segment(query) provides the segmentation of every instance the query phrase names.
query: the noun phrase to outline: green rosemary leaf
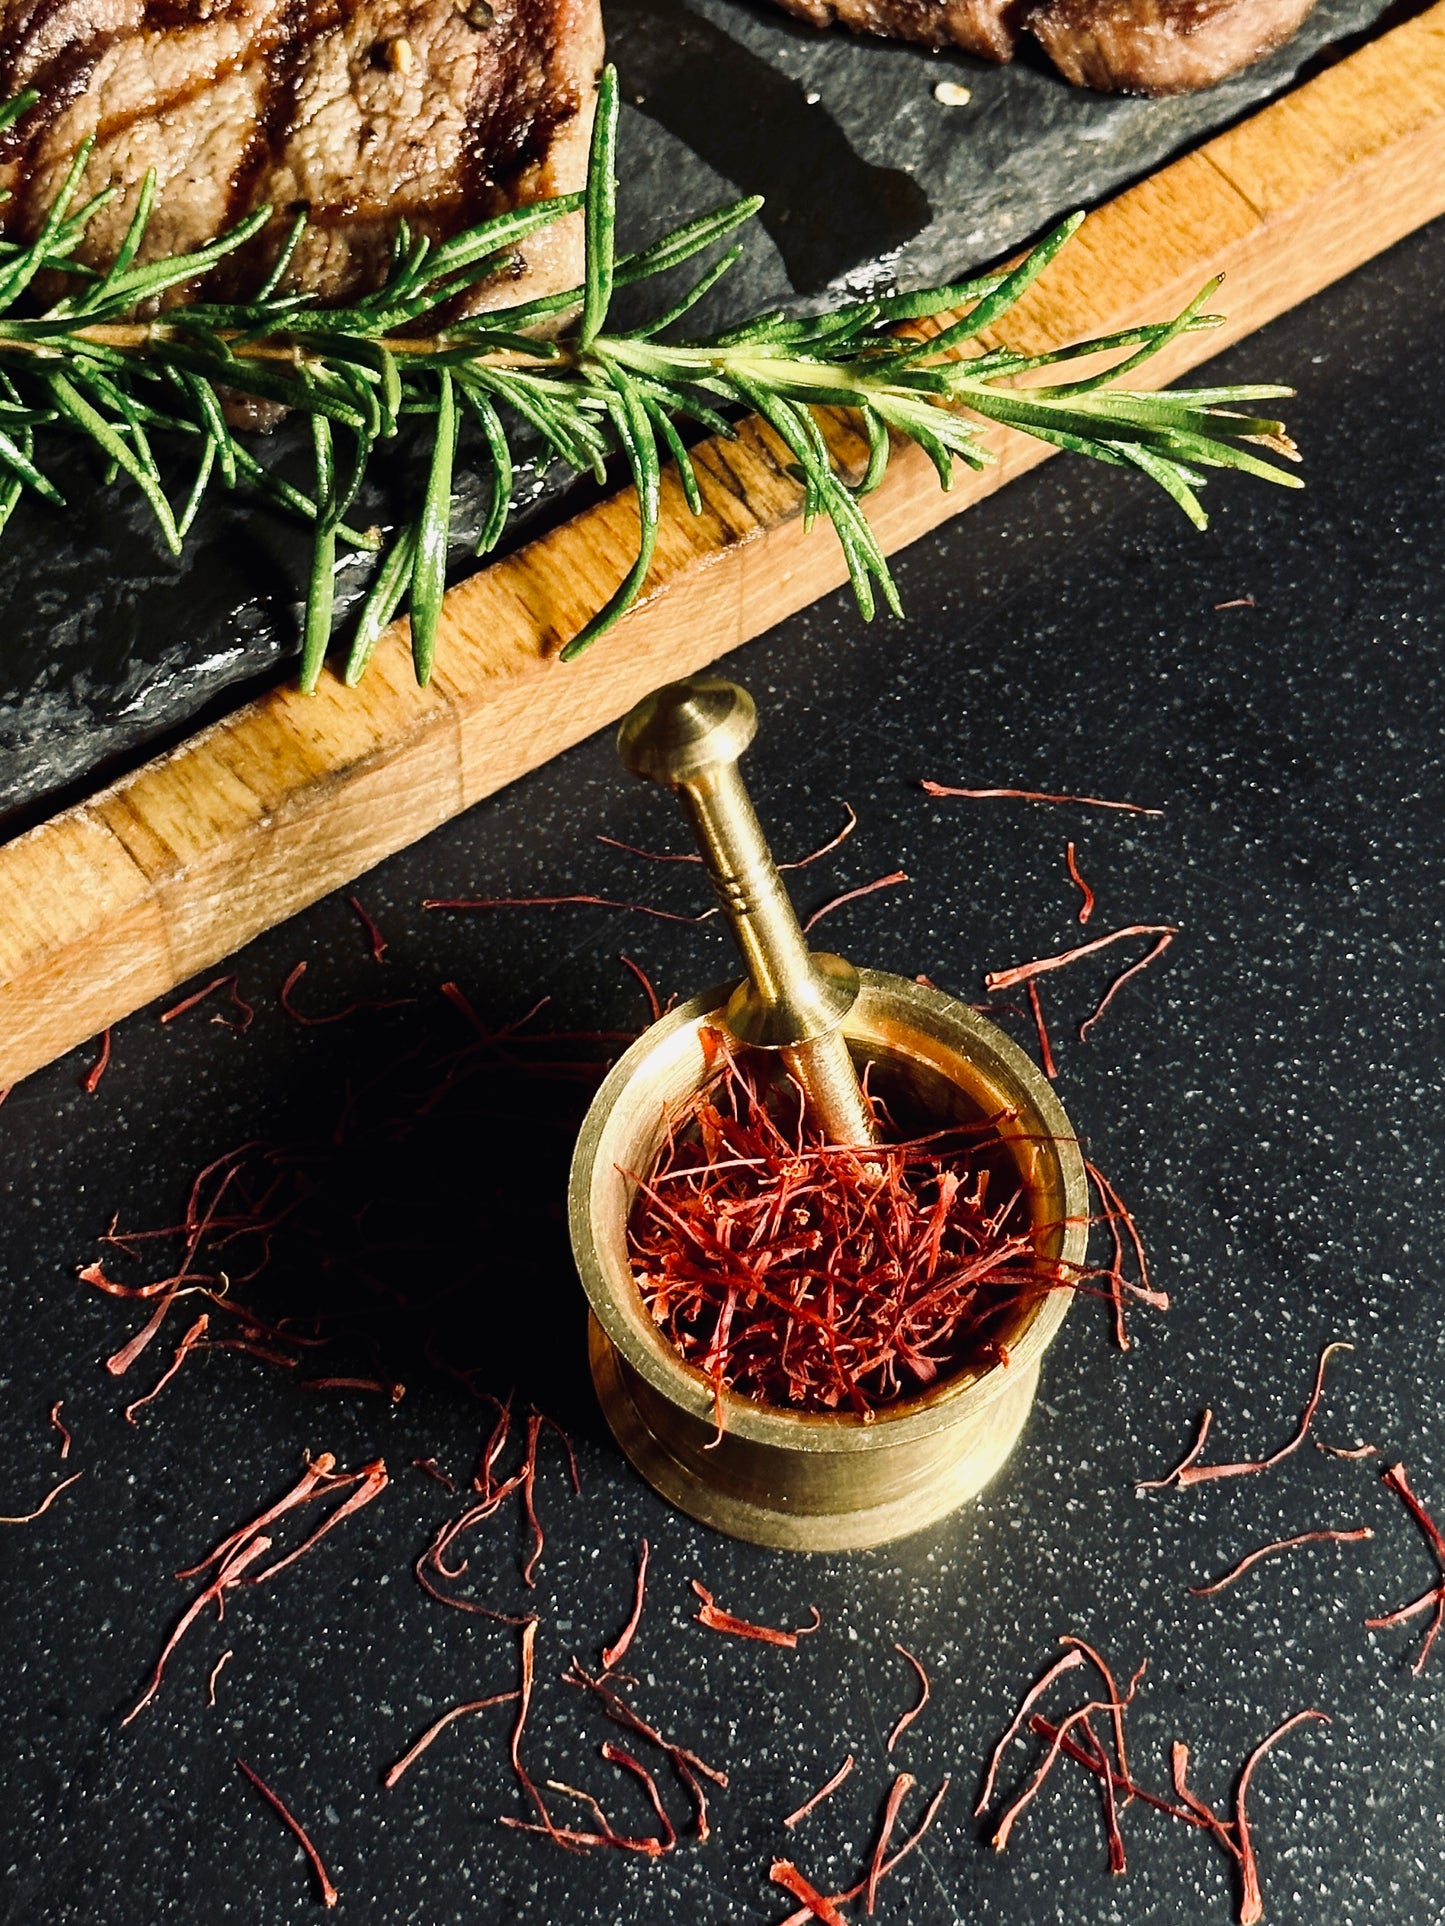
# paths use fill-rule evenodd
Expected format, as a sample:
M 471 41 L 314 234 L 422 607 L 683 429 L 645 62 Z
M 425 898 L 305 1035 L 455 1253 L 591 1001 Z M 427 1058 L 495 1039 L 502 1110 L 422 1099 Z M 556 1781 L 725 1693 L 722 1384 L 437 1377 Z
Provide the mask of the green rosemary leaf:
M 562 661 L 572 661 L 619 620 L 636 599 L 644 583 L 654 554 L 658 529 L 660 463 L 645 406 L 629 377 L 619 368 L 608 372 L 619 403 L 615 417 L 637 491 L 639 515 L 639 552 L 629 572 L 605 605 L 561 651 Z
M 393 618 L 411 587 L 416 553 L 417 528 L 415 523 L 408 523 L 398 533 L 377 572 L 362 608 L 345 669 L 346 686 L 355 688 L 366 671 L 381 635 Z
M 134 260 L 148 228 L 156 194 L 157 177 L 155 167 L 150 167 L 145 171 L 131 220 L 115 259 L 107 273 L 98 284 L 92 298 L 103 300 L 127 272 Z
M 886 471 L 891 451 L 891 447 L 887 424 L 871 406 L 860 411 L 869 442 L 869 461 L 864 474 L 855 491 L 858 496 L 868 495 L 880 485 Z
M 82 142 L 40 229 L 33 242 L 10 261 L 0 273 L 0 312 L 10 307 L 47 263 L 53 244 L 86 166 L 94 143 L 92 137 Z
M 939 335 L 911 350 L 902 359 L 906 361 L 941 352 L 974 338 L 1003 317 L 1039 277 L 1081 225 L 1085 217 L 1081 212 L 1068 217 L 1031 251 L 1024 261 L 979 302 L 966 317 L 941 331 Z
M 202 501 L 216 461 L 217 445 L 214 439 L 207 437 L 203 444 L 201 455 L 190 493 L 177 520 L 178 532 L 182 539 L 188 534 Z
M 666 445 L 677 469 L 685 500 L 691 513 L 695 516 L 702 512 L 702 498 L 691 459 L 671 417 L 662 405 L 644 394 L 642 398 L 643 405 L 654 431 Z
M 1203 478 L 1193 475 L 1179 464 L 1160 456 L 1146 447 L 1135 445 L 1121 448 L 1124 458 L 1151 478 L 1176 502 L 1196 528 L 1203 532 L 1208 526 L 1208 515 L 1196 495 L 1195 488 L 1203 484 Z
M 450 282 L 460 273 L 476 269 L 478 265 L 510 251 L 518 242 L 542 228 L 581 209 L 584 203 L 584 195 L 576 193 L 535 202 L 492 217 L 443 243 L 431 256 L 428 279 L 431 283 Z
M 5 431 L 0 431 L 0 466 L 9 470 L 12 479 L 5 484 L 7 492 L 13 486 L 22 488 L 28 485 L 45 500 L 57 506 L 64 506 L 64 496 L 34 463 L 29 444 L 31 439 L 28 427 L 24 430 L 22 443 L 18 444 Z M 6 512 L 6 520 L 13 509 L 13 504 Z
M 605 323 L 611 300 L 615 268 L 616 129 L 618 113 L 618 87 L 616 69 L 608 63 L 599 79 L 586 192 L 585 298 L 578 333 L 578 350 L 585 355 Z
M 724 277 L 743 255 L 742 245 L 734 245 L 710 266 L 688 291 L 660 315 L 651 321 L 629 331 L 621 338 L 649 340 L 663 333 L 702 300 Z
M 282 506 L 308 521 L 315 522 L 318 515 L 317 504 L 302 491 L 262 465 L 242 443 L 234 442 L 233 452 L 237 467 L 251 483 Z M 380 537 L 371 531 L 358 531 L 342 521 L 336 527 L 337 537 L 352 547 L 366 551 L 375 551 L 380 545 Z
M 424 686 L 429 682 L 433 664 L 437 629 L 445 588 L 453 471 L 456 442 L 456 412 L 452 373 L 445 368 L 439 374 L 437 427 L 426 491 L 418 524 L 410 602 L 413 659 L 418 683 Z
M 290 265 L 308 222 L 307 212 L 303 209 L 294 216 L 272 267 L 253 297 L 254 304 L 259 307 L 273 297 Z
M 626 287 L 674 268 L 725 238 L 754 218 L 764 204 L 761 195 L 740 199 L 694 220 L 675 230 L 640 252 L 622 257 L 616 262 L 614 279 L 616 287 Z
M 303 694 L 315 693 L 330 640 L 333 622 L 337 533 L 335 525 L 319 521 L 314 535 L 310 577 L 304 615 L 302 655 L 299 682 Z
M 468 383 L 461 381 L 458 385 L 463 401 L 479 425 L 488 447 L 492 466 L 492 485 L 488 511 L 478 536 L 476 551 L 478 555 L 486 554 L 496 545 L 505 527 L 513 491 L 513 468 L 510 449 L 503 423 L 494 405 L 486 395 L 478 392 Z
M 210 382 L 185 370 L 176 370 L 177 376 L 195 405 L 199 421 L 214 443 L 227 487 L 234 487 L 237 479 L 236 450 L 234 440 L 215 391 Z
M 18 119 L 37 103 L 40 97 L 39 92 L 33 88 L 25 91 L 7 101 L 0 102 L 0 134 L 13 126 Z
M 59 412 L 93 440 L 118 470 L 127 473 L 145 495 L 168 546 L 173 554 L 180 555 L 181 541 L 170 505 L 153 469 L 133 451 L 128 441 L 78 390 L 64 372 L 52 369 L 42 376 Z
M 270 210 L 264 206 L 211 243 L 186 254 L 135 267 L 106 279 L 81 306 L 88 320 L 102 314 L 124 312 L 142 303 L 153 301 L 168 290 L 204 275 L 222 259 L 246 243 L 265 226 Z

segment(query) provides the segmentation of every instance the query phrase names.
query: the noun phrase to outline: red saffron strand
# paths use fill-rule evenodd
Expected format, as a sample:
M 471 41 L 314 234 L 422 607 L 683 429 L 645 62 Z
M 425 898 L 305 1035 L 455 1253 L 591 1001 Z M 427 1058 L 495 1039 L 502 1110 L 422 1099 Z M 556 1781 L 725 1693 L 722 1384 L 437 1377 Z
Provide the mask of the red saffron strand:
M 217 1705 L 216 1687 L 220 1674 L 234 1656 L 234 1650 L 228 1647 L 219 1657 L 209 1675 L 207 1688 L 208 1702 L 212 1708 Z
M 417 1469 L 440 1485 L 454 1497 L 459 1489 L 452 1479 L 440 1469 L 434 1457 L 423 1459 L 418 1458 L 411 1461 L 413 1468 Z
M 1071 879 L 1081 893 L 1082 899 L 1077 915 L 1078 922 L 1085 926 L 1091 918 L 1095 904 L 1095 893 L 1081 873 L 1078 865 L 1075 842 L 1069 840 L 1066 851 L 1066 865 Z
M 60 1457 L 63 1461 L 69 1457 L 72 1443 L 72 1435 L 61 1419 L 60 1414 L 64 1400 L 57 1400 L 50 1410 L 50 1423 L 61 1437 Z
M 1355 1345 L 1346 1341 L 1332 1341 L 1322 1349 L 1317 1367 L 1313 1387 L 1294 1434 L 1270 1456 L 1261 1460 L 1205 1465 L 1196 1463 L 1213 1414 L 1207 1411 L 1194 1446 L 1184 1460 L 1162 1479 L 1138 1485 L 1136 1489 L 1162 1489 L 1172 1485 L 1184 1488 L 1195 1484 L 1263 1472 L 1272 1468 L 1297 1451 L 1306 1439 L 1321 1398 L 1327 1364 L 1333 1353 L 1338 1350 L 1353 1351 Z
M 1073 1729 L 1080 1726 L 1095 1713 L 1115 1710 L 1112 1701 L 1094 1700 L 1068 1714 L 1057 1730 L 1043 1759 L 1032 1778 L 1003 1813 L 992 1835 L 991 1844 L 997 1853 L 1005 1850 L 1015 1824 L 1040 1791 L 1062 1754 L 1063 1742 Z
M 582 906 L 622 910 L 676 923 L 699 924 L 716 916 L 719 910 L 714 906 L 696 914 L 676 912 L 651 905 L 585 893 L 567 895 L 468 899 L 423 899 L 421 906 L 424 910 L 470 911 L 515 908 L 546 908 L 570 906 Z
M 855 887 L 836 896 L 814 911 L 803 924 L 804 934 L 808 933 L 824 918 L 849 903 L 887 888 L 907 884 L 912 879 L 904 872 L 900 870 L 879 877 L 868 883 Z
M 1262 1560 L 1308 1545 L 1327 1542 L 1346 1543 L 1373 1539 L 1374 1533 L 1370 1527 L 1349 1529 L 1326 1529 L 1314 1530 L 1263 1545 L 1248 1553 L 1219 1578 L 1205 1585 L 1188 1587 L 1192 1596 L 1209 1597 L 1230 1587 Z
M 137 1422 L 135 1414 L 156 1398 L 169 1382 L 177 1375 L 191 1351 L 205 1335 L 209 1325 L 209 1316 L 203 1312 L 185 1333 L 176 1347 L 172 1361 L 151 1389 L 124 1408 L 123 1415 L 125 1421 L 133 1425 Z
M 1027 984 L 1027 992 L 1030 1009 L 1036 1029 L 1042 1067 L 1047 1078 L 1052 1082 L 1057 1080 L 1058 1072 L 1039 994 L 1035 983 L 1031 979 Z
M 1152 1808 L 1193 1826 L 1208 1829 L 1207 1822 L 1187 1807 L 1177 1806 L 1142 1787 L 1132 1780 L 1121 1780 L 1115 1767 L 1110 1766 L 1101 1748 L 1095 1752 L 1090 1752 L 1066 1735 L 1059 1740 L 1063 1754 L 1097 1775 L 1107 1774 L 1113 1781 L 1116 1793 L 1123 1792 L 1128 1800 L 1138 1800 Z M 1047 1743 L 1052 1743 L 1060 1731 L 1048 1719 L 1036 1714 L 1029 1720 L 1029 1729 Z
M 382 999 L 359 999 L 335 1012 L 320 1016 L 307 1015 L 296 1008 L 292 999 L 292 993 L 309 967 L 308 961 L 302 958 L 293 968 L 284 981 L 278 996 L 283 1011 L 301 1027 L 320 1027 L 344 1020 L 364 1010 L 381 1010 L 414 1004 L 417 999 L 410 997 Z
M 1089 1017 L 1081 1024 L 1078 1035 L 1081 1043 L 1087 1042 L 1089 1032 L 1099 1021 L 1128 981 L 1148 968 L 1164 954 L 1174 940 L 1173 932 L 1161 935 L 1147 954 L 1116 976 Z
M 633 959 L 624 953 L 619 953 L 619 960 L 636 980 L 643 993 L 648 1008 L 650 1021 L 656 1024 L 661 1018 L 662 1012 L 661 1002 L 656 989 L 646 971 Z
M 910 1835 L 903 1843 L 883 1864 L 880 1877 L 886 1877 L 918 1846 L 933 1824 L 951 1784 L 950 1778 L 945 1777 Z M 827 1903 L 837 1906 L 850 1903 L 865 1892 L 868 1880 L 866 1876 L 844 1892 L 831 1896 Z M 805 1907 L 787 1918 L 781 1926 L 802 1926 L 810 1916 L 809 1909 Z
M 1142 1662 L 1131 1683 L 1127 1693 L 1121 1697 L 1117 1683 L 1111 1669 L 1098 1651 L 1083 1639 L 1071 1634 L 1060 1641 L 1067 1647 L 1078 1650 L 1091 1663 L 1103 1682 L 1108 1693 L 1120 1781 L 1127 1783 L 1129 1778 L 1124 1725 L 1124 1710 L 1133 1699 L 1139 1683 L 1147 1667 L 1147 1659 Z
M 520 1747 L 529 1711 L 534 1682 L 535 1646 L 538 1623 L 536 1616 L 530 1616 L 520 1627 L 518 1708 L 510 1739 L 509 1754 L 514 1773 L 522 1790 L 535 1806 L 542 1824 L 549 1836 L 569 1850 L 574 1848 L 556 1829 L 540 1792 L 522 1762 Z
M 984 980 L 987 993 L 991 996 L 1042 975 L 1069 966 L 1118 942 L 1141 936 L 1174 936 L 1178 934 L 1177 926 L 1149 925 L 1129 925 L 1108 933 L 1064 952 L 1000 970 L 986 973 Z
M 698 1843 L 706 1843 L 710 1835 L 706 1794 L 701 1781 L 706 1778 L 725 1790 L 728 1784 L 727 1774 L 705 1763 L 696 1753 L 664 1737 L 658 1729 L 650 1725 L 602 1678 L 589 1675 L 576 1657 L 563 1677 L 564 1682 L 588 1691 L 598 1700 L 606 1716 L 616 1724 L 657 1747 L 669 1760 L 687 1788 L 694 1802 Z
M 851 1752 L 845 1758 L 842 1764 L 832 1776 L 802 1804 L 783 1820 L 783 1825 L 790 1829 L 795 1828 L 842 1785 L 854 1770 L 855 1762 L 854 1756 Z
M 389 946 L 376 923 L 355 894 L 348 896 L 348 903 L 360 922 L 372 959 L 378 963 L 382 963 Z
M 662 1852 L 673 1850 L 677 1843 L 677 1831 L 666 1811 L 654 1776 L 626 1749 L 611 1742 L 603 1742 L 599 1749 L 604 1760 L 619 1766 L 633 1774 L 642 1783 L 663 1831 L 656 1842 Z
M 131 1723 L 158 1692 L 169 1658 L 192 1625 L 208 1605 L 215 1604 L 218 1620 L 224 1618 L 226 1590 L 237 1584 L 247 1568 L 271 1548 L 272 1540 L 262 1535 L 237 1550 L 192 1600 L 171 1633 L 156 1663 L 150 1682 L 141 1697 L 120 1722 L 122 1727 Z
M 660 852 L 639 847 L 600 833 L 594 838 L 598 843 L 643 860 L 666 864 L 680 863 L 698 865 L 702 859 L 696 852 Z M 845 803 L 846 820 L 842 829 L 826 842 L 803 857 L 778 863 L 776 867 L 780 872 L 800 869 L 811 865 L 837 849 L 857 828 L 858 818 L 851 806 Z
M 792 1862 L 785 1860 L 775 1860 L 771 1866 L 769 1876 L 771 1882 L 779 1886 L 803 1903 L 804 1917 L 810 1915 L 825 1926 L 848 1926 L 844 1917 L 835 1904 L 819 1892 L 798 1870 Z
M 1331 1722 L 1326 1714 L 1314 1709 L 1308 1709 L 1297 1713 L 1281 1722 L 1250 1754 L 1241 1771 L 1235 1795 L 1235 1825 L 1239 1848 L 1242 1894 L 1239 1918 L 1240 1926 L 1256 1926 L 1263 1916 L 1264 1910 L 1256 1857 L 1246 1809 L 1247 1792 L 1256 1764 L 1281 1739 L 1304 1723 L 1314 1721 L 1327 1724 Z
M 891 1754 L 897 1742 L 921 1714 L 929 1702 L 931 1690 L 929 1676 L 919 1659 L 910 1651 L 895 1641 L 894 1648 L 913 1668 L 917 1676 L 920 1690 L 917 1702 L 902 1713 L 889 1734 L 885 1749 Z
M 255 1019 L 255 1009 L 239 994 L 239 977 L 235 972 L 217 977 L 200 990 L 192 993 L 160 1014 L 159 1021 L 163 1024 L 168 1024 L 192 1010 L 218 990 L 225 988 L 231 1002 L 237 1013 L 237 1020 L 233 1021 L 218 1013 L 212 1016 L 211 1022 L 243 1034 Z
M 1365 1623 L 1368 1629 L 1383 1629 L 1405 1621 L 1433 1607 L 1433 1615 L 1420 1652 L 1412 1670 L 1415 1677 L 1422 1675 L 1435 1642 L 1445 1621 L 1445 1535 L 1411 1487 L 1403 1462 L 1389 1467 L 1382 1474 L 1382 1480 L 1401 1499 L 1430 1544 L 1441 1571 L 1441 1579 L 1415 1601 L 1381 1617 L 1366 1619 Z
M 50 1490 L 37 1508 L 28 1514 L 13 1516 L 0 1516 L 0 1526 L 23 1526 L 34 1522 L 46 1513 L 59 1495 L 85 1475 L 82 1470 L 60 1481 Z
M 1315 1440 L 1315 1448 L 1326 1455 L 1349 1461 L 1361 1461 L 1380 1455 L 1380 1447 L 1371 1443 L 1349 1448 L 1331 1445 L 1319 1440 Z
M 644 1606 L 647 1573 L 650 1551 L 648 1540 L 644 1537 L 640 1544 L 633 1603 L 630 1615 L 615 1641 L 604 1649 L 601 1654 L 604 1671 L 611 1672 L 630 1648 L 639 1626 Z
M 1034 1708 L 1060 1676 L 1084 1664 L 1083 1653 L 1073 1646 L 1052 1663 L 1045 1672 L 1027 1692 L 1010 1724 L 993 1749 L 987 1766 L 982 1790 L 975 1808 L 975 1816 L 982 1816 L 992 1803 L 998 1774 L 1004 1755 L 1024 1726 Z
M 1161 817 L 1166 813 L 1162 809 L 1142 806 L 1134 803 L 1073 794 L 1057 794 L 1012 788 L 960 788 L 922 779 L 919 787 L 931 797 L 977 799 L 1011 799 L 1044 804 L 1095 807 L 1153 817 Z
M 1184 1457 L 1161 1478 L 1147 1481 L 1136 1481 L 1136 1492 L 1142 1492 L 1168 1489 L 1181 1479 L 1182 1475 L 1195 1465 L 1203 1450 L 1213 1422 L 1213 1410 L 1206 1407 L 1202 1415 L 1195 1440 Z
M 393 1404 L 400 1402 L 406 1392 L 405 1384 L 358 1376 L 332 1376 L 312 1378 L 299 1381 L 299 1388 L 314 1391 L 350 1391 L 378 1395 L 386 1398 Z
M 875 1913 L 878 1886 L 882 1876 L 885 1856 L 903 1799 L 916 1782 L 912 1774 L 904 1772 L 897 1775 L 888 1794 L 866 1877 L 866 1895 L 865 1910 L 870 1917 Z
M 238 1755 L 235 1763 L 247 1779 L 271 1805 L 299 1842 L 318 1880 L 323 1904 L 329 1909 L 337 1904 L 339 1896 L 317 1849 L 304 1828 L 271 1787 Z
M 427 1750 L 444 1729 L 459 1718 L 505 1703 L 516 1701 L 520 1695 L 516 1688 L 475 1701 L 455 1705 L 429 1725 L 405 1753 L 384 1774 L 382 1782 L 384 1789 L 391 1790 L 415 1761 Z
M 1116 1774 L 1108 1767 L 1107 1756 L 1088 1717 L 1080 1723 L 1088 1754 L 1098 1762 L 1104 1825 L 1110 1873 L 1114 1876 L 1123 1876 L 1127 1871 L 1127 1854 L 1119 1820 L 1119 1806 L 1116 1794 Z
M 82 1080 L 81 1088 L 88 1094 L 94 1095 L 111 1059 L 112 1047 L 112 1031 L 110 1027 L 106 1027 L 101 1034 L 99 1057 Z
M 815 1624 L 790 1631 L 761 1625 L 736 1616 L 717 1607 L 711 1593 L 694 1577 L 690 1586 L 702 1602 L 695 1620 L 710 1629 L 729 1635 L 795 1649 L 800 1637 L 817 1630 L 822 1621 L 814 1606 Z

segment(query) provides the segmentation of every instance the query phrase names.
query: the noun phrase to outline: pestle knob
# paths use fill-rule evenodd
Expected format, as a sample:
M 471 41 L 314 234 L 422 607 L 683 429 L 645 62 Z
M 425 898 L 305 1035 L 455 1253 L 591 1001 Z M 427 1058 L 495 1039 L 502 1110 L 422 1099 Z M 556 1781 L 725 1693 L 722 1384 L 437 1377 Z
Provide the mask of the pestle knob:
M 811 1119 L 835 1143 L 866 1144 L 875 1140 L 871 1117 L 841 1027 L 859 992 L 857 973 L 841 957 L 811 953 L 752 806 L 737 763 L 757 731 L 756 707 L 746 691 L 730 681 L 703 675 L 668 685 L 642 700 L 623 721 L 618 734 L 619 756 L 630 772 L 674 789 L 682 804 L 703 861 L 748 973 L 729 1003 L 725 1018 L 730 1032 L 742 1043 L 779 1051 L 802 1089 Z

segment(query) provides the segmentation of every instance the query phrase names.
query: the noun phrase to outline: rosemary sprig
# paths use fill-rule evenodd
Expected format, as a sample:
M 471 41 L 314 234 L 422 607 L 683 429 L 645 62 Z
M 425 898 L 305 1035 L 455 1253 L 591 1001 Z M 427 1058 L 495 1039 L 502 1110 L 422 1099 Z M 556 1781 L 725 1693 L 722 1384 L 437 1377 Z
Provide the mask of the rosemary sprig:
M 280 289 L 304 221 L 297 219 L 266 281 L 248 301 L 196 301 L 154 312 L 160 297 L 199 279 L 262 229 L 268 208 L 196 252 L 138 264 L 156 192 L 147 176 L 118 256 L 103 274 L 73 260 L 89 221 L 115 190 L 72 208 L 89 149 L 82 148 L 33 242 L 0 241 L 0 531 L 25 492 L 62 504 L 39 459 L 52 435 L 82 437 L 101 455 L 108 483 L 124 477 L 142 491 L 169 546 L 177 553 L 207 491 L 247 483 L 314 526 L 303 635 L 301 686 L 315 688 L 331 638 L 338 548 L 378 545 L 346 521 L 379 443 L 395 437 L 403 418 L 428 421 L 432 447 L 423 499 L 382 555 L 345 664 L 348 684 L 360 680 L 385 625 L 406 606 L 417 680 L 430 677 L 444 589 L 461 425 L 477 430 L 492 489 L 477 552 L 493 548 L 505 528 L 514 488 L 508 417 L 530 424 L 548 457 L 604 480 L 608 461 L 619 456 L 635 481 L 641 517 L 638 556 L 618 589 L 562 652 L 570 661 L 619 619 L 641 590 L 656 543 L 662 465 L 674 462 L 694 513 L 702 500 L 678 421 L 727 437 L 739 412 L 756 413 L 782 442 L 804 490 L 804 517 L 832 521 L 862 614 L 900 607 L 885 557 L 859 504 L 884 476 L 895 438 L 917 443 L 949 488 L 956 463 L 986 464 L 983 424 L 998 421 L 1056 446 L 1148 474 L 1203 528 L 1205 471 L 1227 467 L 1291 487 L 1301 483 L 1263 454 L 1298 459 L 1281 423 L 1253 410 L 1292 391 L 1274 384 L 1143 393 L 1111 386 L 1179 335 L 1220 324 L 1205 308 L 1216 281 L 1174 319 L 1030 357 L 993 344 L 998 326 L 1076 230 L 1083 216 L 1067 219 L 1015 268 L 924 292 L 853 303 L 814 318 L 774 311 L 712 336 L 677 339 L 671 333 L 740 256 L 732 237 L 759 209 L 753 198 L 715 210 L 629 256 L 616 250 L 616 73 L 602 74 L 586 191 L 502 214 L 438 244 L 399 225 L 386 283 L 344 307 Z M 461 316 L 459 299 L 496 276 L 530 233 L 583 209 L 586 273 L 580 289 Z M 224 415 L 222 393 L 254 395 L 310 418 L 315 482 L 310 494 L 269 473 Z M 608 331 L 615 292 L 670 271 L 725 243 L 725 251 L 649 324 Z M 867 436 L 870 459 L 857 485 L 840 473 L 814 412 L 821 405 L 855 415 Z M 153 447 L 191 451 L 190 479 L 178 510 Z M 0 106 L 0 132 L 35 104 L 33 93 Z M 1105 371 L 1070 379 L 1070 365 L 1101 354 L 1115 357 Z M 34 300 L 35 284 L 66 290 L 44 307 Z M 929 337 L 910 324 L 956 315 Z

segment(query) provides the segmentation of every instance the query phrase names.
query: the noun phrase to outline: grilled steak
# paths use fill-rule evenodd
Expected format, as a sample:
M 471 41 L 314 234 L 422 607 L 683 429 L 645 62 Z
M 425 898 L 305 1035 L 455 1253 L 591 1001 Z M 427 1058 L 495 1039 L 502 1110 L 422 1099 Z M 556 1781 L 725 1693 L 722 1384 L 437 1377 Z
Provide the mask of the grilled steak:
M 15 196 L 0 212 L 7 233 L 33 234 L 84 137 L 96 136 L 75 205 L 108 184 L 122 190 L 91 224 L 81 258 L 98 266 L 114 257 L 147 167 L 158 172 L 156 207 L 143 259 L 194 248 L 264 203 L 276 214 L 244 262 L 222 264 L 222 285 L 253 285 L 302 209 L 309 223 L 288 273 L 288 284 L 344 300 L 383 279 L 397 222 L 404 216 L 414 231 L 444 237 L 488 214 L 582 186 L 602 37 L 598 0 L 0 0 L 0 98 L 34 86 L 42 98 L 0 149 L 0 184 Z M 505 290 L 539 293 L 580 279 L 581 219 L 570 219 L 526 243 L 522 268 Z
M 1282 45 L 1300 26 L 1317 0 L 778 0 L 788 11 L 821 27 L 840 22 L 852 29 L 937 46 L 954 45 L 973 55 L 1003 62 L 1011 59 L 1022 31 L 1034 33 L 1061 72 L 1074 84 L 1108 91 L 1152 94 L 1179 93 L 1206 87 Z
M 1031 13 L 1028 24 L 1060 70 L 1072 83 L 1110 91 L 1155 95 L 1187 92 L 1206 87 L 1275 50 L 1292 36 L 1312 10 L 1316 0 L 1046 0 Z
M 1028 0 L 779 0 L 788 11 L 822 28 L 840 22 L 856 31 L 919 42 L 931 47 L 954 45 L 978 57 L 1006 63 L 1012 57 L 1021 21 L 1028 10 Z

